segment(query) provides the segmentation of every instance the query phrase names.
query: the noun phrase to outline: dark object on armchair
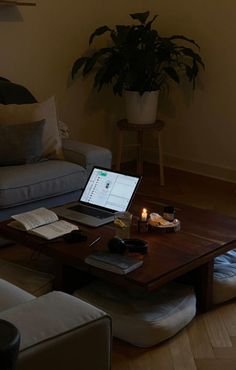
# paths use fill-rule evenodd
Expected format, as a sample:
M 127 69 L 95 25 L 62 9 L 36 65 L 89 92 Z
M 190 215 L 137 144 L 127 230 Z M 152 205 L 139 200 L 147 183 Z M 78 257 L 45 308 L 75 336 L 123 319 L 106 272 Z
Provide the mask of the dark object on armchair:
M 19 350 L 20 342 L 20 334 L 18 330 L 14 325 L 7 321 L 1 319 L 0 322 L 0 330 L 1 334 L 0 339 L 0 369 L 3 370 L 14 370 L 16 365 L 16 362 Z
M 13 83 L 10 81 L 2 77 L 0 77 L 0 103 L 3 104 L 22 104 L 35 103 L 37 102 L 35 98 L 28 89 L 21 85 Z
M 111 168 L 111 151 L 105 148 L 91 144 L 80 142 L 71 138 L 62 140 L 62 149 L 65 159 L 61 160 L 57 159 L 50 159 L 33 163 L 17 165 L 0 166 L 0 220 L 7 219 L 13 215 L 40 207 L 53 207 L 78 200 L 87 178 L 93 166 L 97 166 Z M 29 104 L 37 102 L 34 96 L 24 87 L 14 83 L 0 76 L 0 104 L 6 105 L 9 104 Z

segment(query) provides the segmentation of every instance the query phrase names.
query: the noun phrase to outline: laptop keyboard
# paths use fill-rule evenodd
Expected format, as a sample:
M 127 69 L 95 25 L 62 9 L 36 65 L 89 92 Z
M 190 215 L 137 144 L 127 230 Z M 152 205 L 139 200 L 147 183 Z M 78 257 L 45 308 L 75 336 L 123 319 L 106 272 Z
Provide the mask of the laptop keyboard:
M 84 214 L 96 217 L 102 219 L 104 219 L 108 217 L 112 216 L 112 213 L 105 211 L 96 209 L 81 205 L 78 205 L 71 207 L 68 209 L 74 210 L 78 212 L 80 212 Z

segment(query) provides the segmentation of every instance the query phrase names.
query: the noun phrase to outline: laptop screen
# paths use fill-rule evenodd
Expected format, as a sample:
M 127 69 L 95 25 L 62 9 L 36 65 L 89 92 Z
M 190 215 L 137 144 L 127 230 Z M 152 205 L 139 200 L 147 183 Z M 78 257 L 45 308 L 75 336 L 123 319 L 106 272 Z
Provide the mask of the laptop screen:
M 80 202 L 108 209 L 114 211 L 125 211 L 127 210 L 141 178 L 140 176 L 127 175 L 107 169 L 103 168 L 94 167 L 92 171 L 86 184 L 85 188 L 80 197 Z

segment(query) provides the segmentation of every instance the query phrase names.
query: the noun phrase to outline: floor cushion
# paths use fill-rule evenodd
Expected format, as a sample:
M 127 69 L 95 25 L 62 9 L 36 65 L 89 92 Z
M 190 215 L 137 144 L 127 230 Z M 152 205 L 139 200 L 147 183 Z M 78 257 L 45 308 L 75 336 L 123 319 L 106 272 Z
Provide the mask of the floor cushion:
M 113 335 L 136 346 L 143 347 L 150 347 L 174 335 L 191 321 L 195 315 L 196 311 L 196 298 L 194 293 L 192 287 L 173 283 L 167 285 L 152 293 L 148 293 L 143 294 L 132 292 L 127 292 L 120 288 L 102 281 L 96 281 L 76 291 L 74 295 L 94 305 L 108 313 L 112 317 Z
M 236 297 L 236 250 L 231 250 L 226 253 L 222 255 L 215 258 L 214 261 L 214 267 L 213 288 L 213 303 L 216 304 L 221 303 L 230 299 Z
M 40 296 L 49 292 L 53 290 L 54 276 L 51 274 L 35 270 L 10 262 L 0 259 L 0 279 L 3 279 L 31 294 L 35 296 Z

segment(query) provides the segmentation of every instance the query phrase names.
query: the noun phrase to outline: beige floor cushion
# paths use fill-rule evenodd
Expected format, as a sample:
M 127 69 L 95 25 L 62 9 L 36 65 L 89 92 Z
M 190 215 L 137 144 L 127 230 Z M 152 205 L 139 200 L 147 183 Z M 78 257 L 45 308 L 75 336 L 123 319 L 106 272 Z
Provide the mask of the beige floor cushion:
M 4 279 L 22 289 L 29 293 L 33 294 L 35 296 L 39 296 L 49 292 L 53 290 L 53 286 L 54 276 L 51 274 L 35 270 L 16 264 L 0 259 L 0 278 Z
M 108 313 L 112 318 L 113 335 L 136 346 L 145 347 L 150 347 L 174 335 L 191 321 L 195 315 L 196 311 L 196 297 L 191 287 L 173 283 L 167 285 L 152 293 L 146 294 L 128 293 L 122 289 L 101 281 L 96 281 L 76 291 L 74 295 L 94 305 Z
M 236 297 L 236 250 L 231 250 L 224 254 L 215 258 L 214 263 L 214 267 L 213 290 L 213 303 L 216 304 L 224 302 L 228 300 Z

